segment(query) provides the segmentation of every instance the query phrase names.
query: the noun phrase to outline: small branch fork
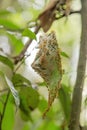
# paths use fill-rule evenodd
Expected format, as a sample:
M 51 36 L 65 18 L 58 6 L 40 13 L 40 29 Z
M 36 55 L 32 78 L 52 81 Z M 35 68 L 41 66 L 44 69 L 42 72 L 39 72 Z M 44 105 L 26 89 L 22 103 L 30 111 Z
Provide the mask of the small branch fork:
M 36 25 L 34 33 L 37 34 L 40 29 L 43 28 L 44 32 L 47 32 L 51 26 L 54 21 L 57 20 L 58 20 L 66 16 L 66 10 L 63 10 L 63 14 L 61 16 L 57 17 L 56 18 L 56 13 L 55 12 L 59 10 L 60 12 L 60 6 L 64 4 L 64 3 L 59 2 L 59 0 L 58 1 L 54 2 L 56 1 L 53 2 L 53 0 L 51 4 L 49 3 L 47 7 L 38 17 L 36 21 L 40 20 L 38 21 L 41 21 L 37 24 Z M 28 43 L 26 43 L 24 48 L 19 55 L 14 57 L 14 63 L 16 64 L 22 60 L 24 58 L 25 54 L 25 53 L 32 42 L 34 40 L 31 39 L 26 42 Z M 80 11 L 73 11 L 69 12 L 69 15 L 76 13 L 80 13 Z

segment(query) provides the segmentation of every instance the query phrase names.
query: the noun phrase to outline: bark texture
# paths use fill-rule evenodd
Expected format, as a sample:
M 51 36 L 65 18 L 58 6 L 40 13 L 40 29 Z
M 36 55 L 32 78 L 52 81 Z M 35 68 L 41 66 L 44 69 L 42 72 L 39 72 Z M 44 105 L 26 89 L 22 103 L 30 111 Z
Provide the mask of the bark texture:
M 85 73 L 86 65 L 87 49 L 87 0 L 81 0 L 82 6 L 81 16 L 82 24 L 82 31 L 81 36 L 80 49 L 79 58 L 77 72 L 77 77 L 73 93 L 72 105 L 71 114 L 70 121 L 69 130 L 80 130 L 80 124 L 79 122 L 81 109 L 82 95 L 84 81 Z

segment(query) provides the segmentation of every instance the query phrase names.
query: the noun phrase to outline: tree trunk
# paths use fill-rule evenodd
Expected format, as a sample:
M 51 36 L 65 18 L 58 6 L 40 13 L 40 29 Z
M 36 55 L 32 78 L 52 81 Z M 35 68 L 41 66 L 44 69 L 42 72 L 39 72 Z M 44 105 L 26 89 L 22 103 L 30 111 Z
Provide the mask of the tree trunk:
M 77 72 L 77 76 L 75 85 L 73 93 L 72 105 L 71 114 L 70 121 L 69 130 L 80 130 L 80 121 L 79 123 L 80 117 L 81 106 L 82 98 L 82 94 L 84 81 L 85 75 L 86 64 L 87 48 L 87 0 L 81 0 L 82 6 L 81 16 L 82 24 L 82 31 L 81 36 L 80 49 L 79 58 Z

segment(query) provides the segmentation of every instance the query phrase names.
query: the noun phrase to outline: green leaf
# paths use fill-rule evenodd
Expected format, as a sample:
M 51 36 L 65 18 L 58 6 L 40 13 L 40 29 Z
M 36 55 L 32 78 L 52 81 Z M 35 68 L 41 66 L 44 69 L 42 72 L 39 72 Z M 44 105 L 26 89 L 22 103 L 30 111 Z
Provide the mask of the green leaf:
M 22 130 L 30 130 L 29 124 L 25 124 Z
M 42 96 L 42 99 L 41 97 L 38 105 L 38 108 L 42 114 L 42 117 L 45 110 L 46 110 L 48 106 L 48 102 L 46 100 L 46 98 L 45 100 Z M 52 108 L 48 111 L 47 116 L 48 118 L 53 119 L 54 115 L 55 115 L 53 109 Z
M 10 89 L 13 96 L 15 100 L 15 101 L 17 108 L 20 104 L 20 101 L 19 96 L 17 91 L 14 87 L 12 82 L 5 76 L 5 79 L 7 84 Z
M 6 99 L 6 96 L 8 95 L 4 94 L 2 96 L 0 96 L 0 114 L 2 114 L 3 111 L 4 100 Z M 1 76 L 1 75 L 0 75 Z M 1 77 L 0 78 L 1 78 Z
M 34 89 L 30 87 L 22 87 L 20 90 L 19 94 L 20 98 L 20 108 L 23 113 L 24 113 L 27 120 L 30 119 L 30 111 L 34 110 L 38 105 L 39 101 L 39 96 L 38 92 Z
M 6 29 L 13 30 L 20 30 L 20 27 L 18 26 L 10 20 L 2 18 L 0 18 L 0 25 L 4 26 Z
M 20 115 L 22 119 L 23 120 L 27 122 L 27 121 L 32 120 L 30 113 L 30 110 L 24 111 L 26 110 L 21 110 L 20 108 Z
M 7 33 L 7 35 L 10 41 L 10 43 L 12 46 L 12 54 L 14 55 L 18 55 L 22 50 L 24 46 L 24 45 L 21 39 L 18 39 L 15 35 Z
M 44 86 L 48 85 L 44 82 L 39 82 L 41 83 L 37 83 L 39 87 L 40 86 Z
M 47 123 L 49 124 L 45 124 L 45 130 L 59 130 L 58 127 L 54 121 L 50 121 L 50 122 Z
M 13 81 L 14 86 L 18 86 L 23 85 L 21 86 L 25 85 L 29 85 L 28 86 L 30 85 L 31 87 L 31 85 L 30 81 L 21 75 L 19 74 L 14 74 L 12 78 L 12 83 Z
M 27 36 L 32 39 L 36 39 L 36 37 L 35 33 L 30 30 L 31 29 L 25 29 L 22 34 L 23 36 Z
M 66 53 L 62 51 L 61 54 L 63 57 L 70 58 L 68 55 L 67 53 L 66 55 Z
M 41 112 L 44 112 L 46 108 L 47 104 L 48 105 L 47 101 L 43 98 L 41 99 L 40 99 L 38 107 Z
M 6 107 L 4 116 L 2 124 L 2 130 L 13 130 L 14 128 L 15 115 L 13 114 L 15 114 L 14 109 L 14 105 L 11 103 L 10 98 L 11 97 L 9 97 Z
M 71 106 L 71 101 L 70 92 L 70 88 L 64 85 L 63 84 L 60 90 L 59 89 L 59 94 L 58 95 L 60 96 L 58 96 L 63 109 L 65 116 L 66 120 L 69 121 L 70 114 Z
M 14 69 L 14 65 L 10 59 L 4 56 L 0 55 L 0 62 L 1 62 L 8 66 L 13 70 Z

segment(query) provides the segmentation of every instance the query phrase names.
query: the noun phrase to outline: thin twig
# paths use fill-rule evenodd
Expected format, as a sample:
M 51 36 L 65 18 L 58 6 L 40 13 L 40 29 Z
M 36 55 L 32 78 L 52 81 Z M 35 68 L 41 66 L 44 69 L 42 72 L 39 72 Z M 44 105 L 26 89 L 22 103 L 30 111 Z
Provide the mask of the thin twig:
M 29 55 L 23 55 L 25 56 L 18 65 L 14 71 L 15 74 L 16 72 L 21 66 L 24 62 L 31 54 L 27 54 Z
M 33 40 L 31 39 L 26 43 L 24 48 L 18 56 L 14 57 L 15 61 L 14 59 L 15 64 L 16 64 L 23 59 L 24 56 L 27 49 Z M 37 34 L 39 30 L 41 27 L 39 24 L 36 28 L 34 33 Z
M 81 10 L 77 11 L 71 11 L 69 15 L 78 13 L 79 15 L 81 12 Z M 57 20 L 58 20 L 66 16 L 65 12 L 64 14 L 60 16 L 57 18 L 54 19 Z
M 23 59 L 25 53 L 27 49 L 33 40 L 32 39 L 30 40 L 26 43 L 24 48 L 18 56 L 14 57 L 14 60 L 15 64 L 16 64 Z M 34 33 L 37 34 L 39 30 L 41 27 L 41 25 L 37 25 L 37 26 Z M 54 19 L 56 20 L 60 19 L 66 16 L 65 12 L 63 15 L 62 15 L 57 18 Z M 74 11 L 70 12 L 70 15 L 76 13 L 80 13 L 80 11 Z

